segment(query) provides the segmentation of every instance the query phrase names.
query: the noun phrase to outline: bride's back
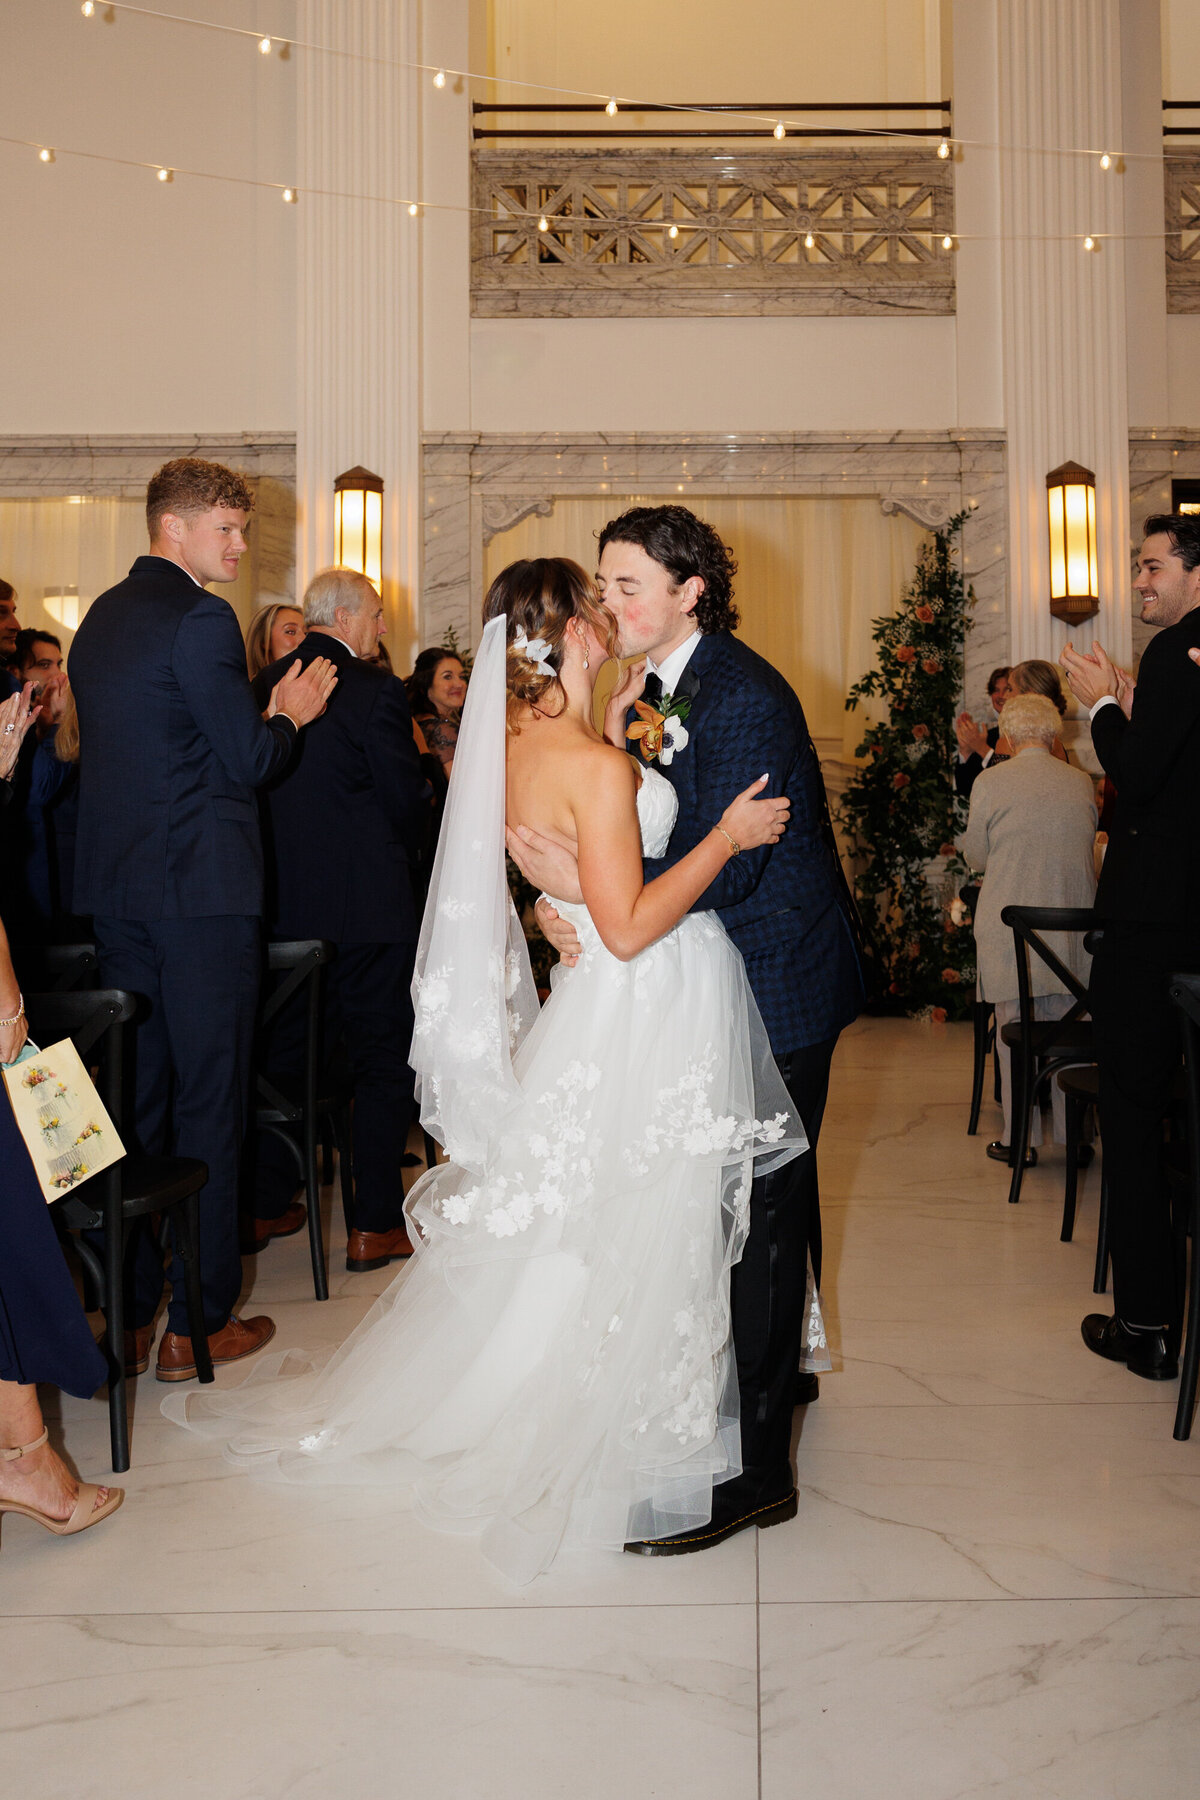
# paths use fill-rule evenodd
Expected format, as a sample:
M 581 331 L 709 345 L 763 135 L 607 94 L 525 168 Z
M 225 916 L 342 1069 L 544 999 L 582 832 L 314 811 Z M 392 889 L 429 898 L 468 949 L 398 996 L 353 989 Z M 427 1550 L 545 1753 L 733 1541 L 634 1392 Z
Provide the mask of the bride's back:
M 566 710 L 557 717 L 546 717 L 525 708 L 530 717 L 517 719 L 518 730 L 508 737 L 506 777 L 507 824 L 512 829 L 523 826 L 575 849 L 577 845 L 577 798 L 596 782 L 611 778 L 612 763 L 623 761 L 624 754 L 606 743 L 591 726 Z

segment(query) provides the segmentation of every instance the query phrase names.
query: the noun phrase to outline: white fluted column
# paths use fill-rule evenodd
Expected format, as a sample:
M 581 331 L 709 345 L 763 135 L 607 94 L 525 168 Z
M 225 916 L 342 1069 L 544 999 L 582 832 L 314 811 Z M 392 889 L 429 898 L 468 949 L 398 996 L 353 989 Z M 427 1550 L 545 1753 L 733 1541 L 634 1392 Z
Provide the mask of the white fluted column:
M 420 220 L 381 200 L 405 200 L 419 192 L 418 76 L 390 65 L 417 59 L 418 0 L 298 0 L 297 36 L 350 55 L 299 52 L 298 134 L 300 199 L 298 274 L 299 401 L 297 447 L 299 580 L 304 583 L 333 557 L 333 482 L 338 473 L 358 463 L 384 479 L 384 602 L 399 664 L 405 662 L 412 635 L 420 567 Z M 318 190 L 374 196 L 375 200 L 320 198 Z
M 1081 249 L 1083 235 L 1123 231 L 1125 211 L 1122 174 L 1100 169 L 1099 155 L 1122 147 L 1120 0 L 1003 0 L 998 9 L 997 122 L 1002 151 L 999 161 L 1003 399 L 1008 442 L 1011 656 L 1055 658 L 1064 639 L 1099 637 L 1122 662 L 1130 658 L 1129 473 L 1124 244 L 1102 238 L 1098 255 Z M 1066 459 L 1096 470 L 1101 611 L 1096 619 L 1073 631 L 1049 614 L 1045 475 Z M 1077 148 L 1095 152 L 1090 156 L 1061 155 Z

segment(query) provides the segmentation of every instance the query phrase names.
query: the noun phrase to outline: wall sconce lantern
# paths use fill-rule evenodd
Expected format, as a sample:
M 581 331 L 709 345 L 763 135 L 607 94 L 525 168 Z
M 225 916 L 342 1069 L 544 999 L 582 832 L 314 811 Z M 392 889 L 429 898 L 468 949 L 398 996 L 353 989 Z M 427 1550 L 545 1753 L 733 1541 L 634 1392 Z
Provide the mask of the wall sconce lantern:
M 44 588 L 42 598 L 44 610 L 57 625 L 73 633 L 78 627 L 82 616 L 86 613 L 89 603 L 86 599 L 81 604 L 77 584 L 60 584 L 59 586 Z
M 1047 476 L 1050 558 L 1050 610 L 1055 617 L 1074 624 L 1095 614 L 1099 609 L 1095 473 L 1074 462 L 1066 462 Z
M 335 501 L 334 524 L 334 560 L 337 565 L 359 571 L 381 592 L 382 572 L 383 480 L 360 465 L 336 477 L 334 488 Z

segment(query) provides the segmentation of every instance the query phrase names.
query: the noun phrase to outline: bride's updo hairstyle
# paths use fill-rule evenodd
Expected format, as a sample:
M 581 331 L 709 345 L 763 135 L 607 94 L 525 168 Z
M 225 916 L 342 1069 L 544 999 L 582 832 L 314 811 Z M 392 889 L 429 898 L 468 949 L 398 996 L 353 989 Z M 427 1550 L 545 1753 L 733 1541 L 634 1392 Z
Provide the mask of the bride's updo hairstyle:
M 515 562 L 500 572 L 488 590 L 483 607 L 483 624 L 503 615 L 507 618 L 507 643 L 508 732 L 517 734 L 522 707 L 534 707 L 556 714 L 567 700 L 559 678 L 567 628 L 576 617 L 595 628 L 611 656 L 616 656 L 617 626 L 614 617 L 604 606 L 593 583 L 581 566 L 567 558 L 541 558 Z M 523 632 L 530 645 L 538 637 L 549 647 L 545 658 L 534 659 L 513 643 Z M 539 660 L 550 661 L 551 673 L 538 666 Z

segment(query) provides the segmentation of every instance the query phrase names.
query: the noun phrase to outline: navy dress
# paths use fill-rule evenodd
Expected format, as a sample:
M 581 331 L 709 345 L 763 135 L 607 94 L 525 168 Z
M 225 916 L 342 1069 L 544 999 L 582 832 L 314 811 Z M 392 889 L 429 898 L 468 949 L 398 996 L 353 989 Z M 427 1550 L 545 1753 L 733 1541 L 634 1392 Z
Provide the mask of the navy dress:
M 20 1383 L 51 1383 L 76 1396 L 89 1398 L 106 1379 L 105 1360 L 93 1339 L 23 1141 L 15 1122 L 6 1092 L 0 1084 L 0 1379 Z

